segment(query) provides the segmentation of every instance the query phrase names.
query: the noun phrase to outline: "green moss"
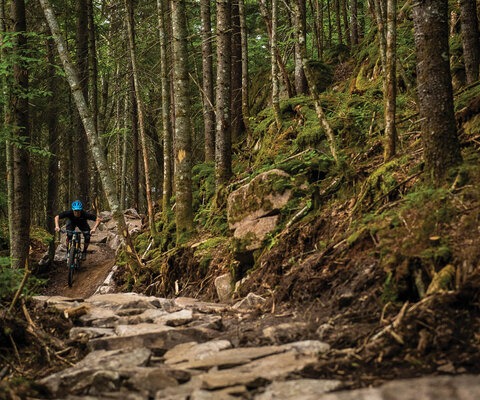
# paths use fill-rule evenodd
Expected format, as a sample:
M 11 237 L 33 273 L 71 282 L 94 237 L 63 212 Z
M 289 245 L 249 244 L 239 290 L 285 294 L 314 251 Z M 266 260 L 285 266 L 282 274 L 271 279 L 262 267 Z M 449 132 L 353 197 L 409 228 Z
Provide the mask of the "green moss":
M 392 303 L 396 302 L 398 299 L 398 290 L 392 273 L 388 273 L 384 283 L 382 292 L 381 296 L 381 300 L 383 304 Z

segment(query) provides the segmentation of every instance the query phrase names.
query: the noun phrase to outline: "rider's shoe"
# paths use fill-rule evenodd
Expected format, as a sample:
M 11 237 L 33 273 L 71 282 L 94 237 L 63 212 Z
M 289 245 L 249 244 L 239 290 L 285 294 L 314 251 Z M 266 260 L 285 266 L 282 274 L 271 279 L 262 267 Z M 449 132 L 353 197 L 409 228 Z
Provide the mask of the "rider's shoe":
M 81 259 L 82 261 L 86 260 L 86 255 L 87 255 L 86 251 L 83 251 L 81 255 Z

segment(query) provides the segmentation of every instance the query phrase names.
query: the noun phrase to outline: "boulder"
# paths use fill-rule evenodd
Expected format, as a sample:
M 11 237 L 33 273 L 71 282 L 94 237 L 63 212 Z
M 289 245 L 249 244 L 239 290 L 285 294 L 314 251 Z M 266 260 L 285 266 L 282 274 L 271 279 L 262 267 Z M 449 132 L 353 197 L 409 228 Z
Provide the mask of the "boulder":
M 243 243 L 242 248 L 248 250 L 252 251 L 260 248 L 268 233 L 272 232 L 277 226 L 281 209 L 292 199 L 292 189 L 291 176 L 287 173 L 278 169 L 273 169 L 257 176 L 248 183 L 230 194 L 227 200 L 227 218 L 229 227 L 233 232 L 234 237 Z

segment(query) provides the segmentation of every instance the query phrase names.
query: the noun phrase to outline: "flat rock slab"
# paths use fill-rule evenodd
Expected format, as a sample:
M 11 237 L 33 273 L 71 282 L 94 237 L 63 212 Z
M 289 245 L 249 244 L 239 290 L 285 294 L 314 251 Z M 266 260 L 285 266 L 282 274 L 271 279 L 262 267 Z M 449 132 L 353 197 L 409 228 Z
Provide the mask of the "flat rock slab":
M 176 346 L 164 354 L 165 364 L 175 364 L 188 361 L 201 360 L 206 358 L 222 350 L 228 349 L 232 347 L 231 341 L 226 340 L 215 340 L 200 344 L 195 342 L 184 343 Z
M 217 389 L 231 386 L 244 385 L 251 387 L 258 385 L 262 385 L 269 381 L 284 379 L 288 375 L 295 372 L 300 372 L 308 366 L 316 362 L 317 358 L 313 356 L 303 356 L 291 351 L 283 353 L 271 355 L 237 367 L 223 370 L 212 370 L 207 373 L 199 375 L 203 382 L 203 389 Z
M 164 299 L 152 296 L 146 296 L 135 293 L 115 293 L 111 294 L 100 294 L 94 295 L 84 300 L 87 302 L 97 306 L 105 306 L 111 308 L 142 308 L 146 309 L 151 308 L 158 308 L 171 307 L 173 301 L 166 299 Z
M 175 364 L 175 367 L 179 369 L 209 369 L 213 367 L 221 367 L 225 368 L 248 363 L 253 360 L 277 353 L 284 351 L 284 350 L 277 346 L 266 346 L 264 347 L 238 348 L 228 349 L 211 353 L 211 354 L 200 359 L 195 359 L 187 362 Z
M 110 374 L 119 370 L 144 366 L 147 364 L 151 356 L 151 351 L 145 348 L 140 347 L 126 351 L 103 351 L 91 352 L 75 366 L 59 372 L 52 375 L 39 381 L 41 385 L 45 386 L 50 393 L 56 396 L 60 393 L 67 393 L 75 387 L 79 390 L 84 387 L 91 385 L 95 375 L 100 371 L 106 371 Z
M 445 376 L 425 377 L 414 379 L 394 381 L 385 384 L 381 387 L 339 392 L 329 394 L 318 397 L 319 400 L 476 400 L 480 399 L 480 381 L 479 376 L 471 375 L 461 375 L 457 376 Z
M 265 391 L 261 394 L 254 397 L 255 400 L 276 400 L 280 399 L 285 400 L 318 400 L 320 395 L 341 388 L 342 382 L 337 380 L 307 379 L 300 379 L 298 380 L 292 380 L 288 381 L 274 382 L 266 387 Z

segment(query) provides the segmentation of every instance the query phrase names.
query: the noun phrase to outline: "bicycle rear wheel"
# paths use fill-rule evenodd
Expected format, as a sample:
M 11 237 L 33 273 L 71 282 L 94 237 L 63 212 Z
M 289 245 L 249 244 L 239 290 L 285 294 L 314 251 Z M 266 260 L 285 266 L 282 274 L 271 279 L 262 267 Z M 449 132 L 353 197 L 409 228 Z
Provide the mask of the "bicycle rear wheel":
M 68 260 L 68 285 L 70 288 L 73 284 L 73 278 L 75 267 L 75 254 L 76 250 L 73 248 L 72 248 L 69 255 Z

